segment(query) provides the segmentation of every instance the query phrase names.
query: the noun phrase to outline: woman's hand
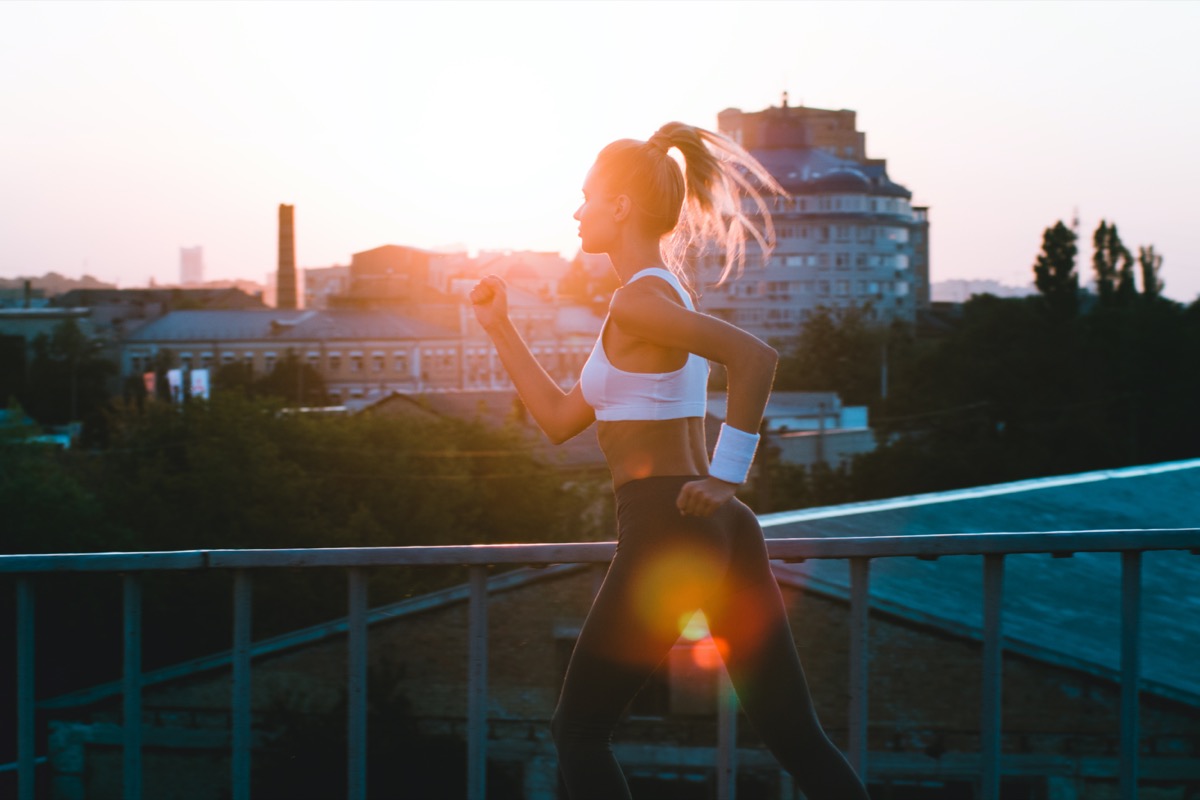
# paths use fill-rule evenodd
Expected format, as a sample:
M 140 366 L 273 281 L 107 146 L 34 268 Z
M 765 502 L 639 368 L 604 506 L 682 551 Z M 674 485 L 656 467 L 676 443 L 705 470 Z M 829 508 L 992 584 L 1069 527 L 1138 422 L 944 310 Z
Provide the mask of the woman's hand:
M 705 517 L 711 516 L 716 510 L 736 494 L 737 485 L 709 476 L 684 484 L 677 498 L 676 505 L 682 515 Z
M 481 280 L 470 292 L 469 296 L 476 318 L 485 330 L 489 329 L 505 322 L 508 317 L 506 285 L 502 279 L 495 275 L 489 275 Z

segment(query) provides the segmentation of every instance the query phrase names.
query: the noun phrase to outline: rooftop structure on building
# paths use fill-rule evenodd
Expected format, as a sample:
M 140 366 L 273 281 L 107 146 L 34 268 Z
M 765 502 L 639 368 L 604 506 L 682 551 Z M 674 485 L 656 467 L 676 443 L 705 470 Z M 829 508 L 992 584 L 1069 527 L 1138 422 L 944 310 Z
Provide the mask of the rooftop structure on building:
M 744 146 L 773 175 L 789 195 L 770 200 L 777 240 L 775 251 L 765 263 L 751 251 L 740 279 L 715 285 L 723 263 L 723 254 L 712 253 L 699 257 L 698 272 L 705 289 L 700 308 L 768 340 L 796 335 L 807 317 L 817 307 L 869 306 L 874 319 L 914 321 L 918 310 L 929 304 L 928 208 L 911 205 L 912 192 L 889 177 L 885 159 L 867 158 L 864 133 L 856 129 L 856 112 L 790 106 L 785 95 L 782 105 L 754 113 L 729 108 L 718 115 L 719 130 Z

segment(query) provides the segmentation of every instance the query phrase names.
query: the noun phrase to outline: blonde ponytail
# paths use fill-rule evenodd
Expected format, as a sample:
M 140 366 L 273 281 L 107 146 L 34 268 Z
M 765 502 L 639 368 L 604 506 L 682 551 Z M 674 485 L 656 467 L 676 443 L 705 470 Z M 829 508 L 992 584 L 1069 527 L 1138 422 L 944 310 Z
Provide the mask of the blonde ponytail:
M 761 193 L 786 194 L 769 172 L 752 156 L 733 141 L 717 133 L 673 121 L 661 127 L 648 141 L 618 140 L 602 150 L 596 162 L 614 189 L 629 194 L 649 231 L 662 236 L 661 253 L 667 267 L 695 293 L 695 283 L 687 268 L 688 259 L 713 249 L 723 250 L 725 262 L 717 284 L 740 272 L 745 262 L 747 236 L 756 241 L 765 261 L 775 246 L 775 234 L 769 206 Z M 674 147 L 682 157 L 684 169 L 668 153 Z

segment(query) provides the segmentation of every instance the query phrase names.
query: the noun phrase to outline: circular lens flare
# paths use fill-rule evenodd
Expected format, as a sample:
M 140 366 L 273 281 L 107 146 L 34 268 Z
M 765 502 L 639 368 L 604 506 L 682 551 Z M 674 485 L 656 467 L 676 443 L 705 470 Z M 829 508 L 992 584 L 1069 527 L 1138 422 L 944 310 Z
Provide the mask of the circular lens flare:
M 707 670 L 715 670 L 722 667 L 729 650 L 727 642 L 723 638 L 710 636 L 694 643 L 692 650 L 693 660 L 698 667 Z

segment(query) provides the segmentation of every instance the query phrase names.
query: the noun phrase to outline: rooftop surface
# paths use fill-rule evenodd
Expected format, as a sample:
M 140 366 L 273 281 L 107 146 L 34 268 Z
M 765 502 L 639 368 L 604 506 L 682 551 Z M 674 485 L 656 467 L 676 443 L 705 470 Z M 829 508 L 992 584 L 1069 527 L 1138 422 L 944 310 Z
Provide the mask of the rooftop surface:
M 873 536 L 968 533 L 1200 527 L 1200 463 L 1200 459 L 1040 479 L 962 490 L 760 516 L 766 535 L 771 538 Z M 1117 676 L 1120 662 L 1120 554 L 1080 553 L 1068 558 L 1029 554 L 1006 557 L 1002 626 L 1007 646 L 1014 651 L 1106 677 Z M 1200 557 L 1184 551 L 1146 552 L 1143 557 L 1142 673 L 1147 689 L 1200 705 Z M 982 628 L 982 558 L 950 557 L 934 561 L 906 558 L 877 559 L 871 563 L 870 588 L 872 607 L 976 638 Z M 781 567 L 778 571 L 796 582 L 848 597 L 849 569 L 847 562 L 821 560 Z

